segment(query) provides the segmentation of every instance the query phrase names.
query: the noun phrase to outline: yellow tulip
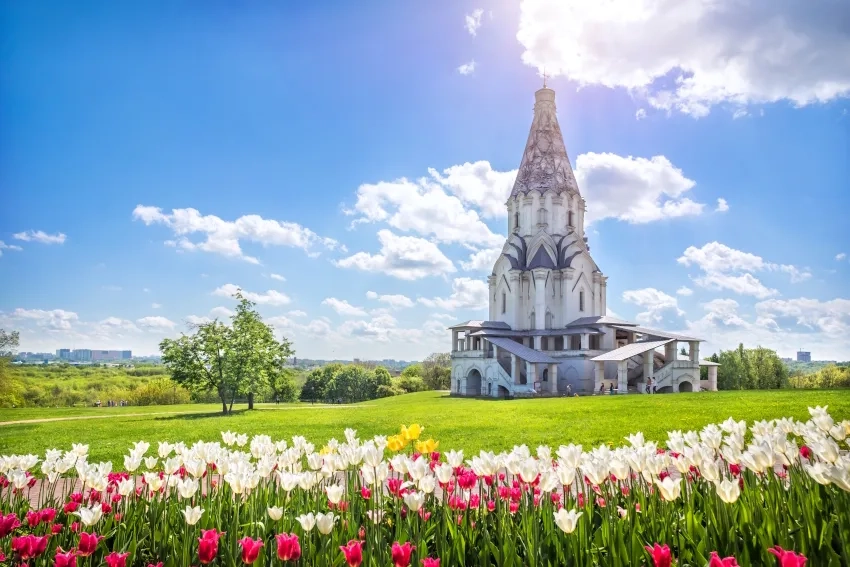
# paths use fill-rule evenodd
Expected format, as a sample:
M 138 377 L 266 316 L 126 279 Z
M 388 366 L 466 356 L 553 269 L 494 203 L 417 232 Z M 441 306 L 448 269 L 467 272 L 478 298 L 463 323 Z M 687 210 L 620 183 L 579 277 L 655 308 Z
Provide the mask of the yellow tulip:
M 435 451 L 439 447 L 439 442 L 432 439 L 430 439 L 423 441 L 417 441 L 415 446 L 417 451 L 422 454 L 429 454 Z
M 326 455 L 331 453 L 332 451 L 332 449 L 327 445 L 325 445 L 320 451 L 319 453 L 322 455 Z
M 387 447 L 392 451 L 396 452 L 401 451 L 405 447 L 406 443 L 404 439 L 401 436 L 395 435 L 387 438 Z
M 425 429 L 418 424 L 412 424 L 408 427 L 402 426 L 401 431 L 401 435 L 408 441 L 412 441 L 418 439 L 420 435 Z

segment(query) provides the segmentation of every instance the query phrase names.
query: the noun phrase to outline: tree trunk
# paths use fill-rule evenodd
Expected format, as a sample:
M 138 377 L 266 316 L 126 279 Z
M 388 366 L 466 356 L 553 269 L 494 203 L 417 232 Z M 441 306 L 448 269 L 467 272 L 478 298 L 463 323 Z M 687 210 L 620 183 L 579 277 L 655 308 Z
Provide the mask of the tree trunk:
M 218 391 L 220 399 L 222 403 L 222 410 L 223 414 L 227 414 L 228 410 L 225 392 L 222 388 L 219 388 Z
M 254 393 L 249 391 L 248 396 L 248 410 L 253 410 L 254 408 Z

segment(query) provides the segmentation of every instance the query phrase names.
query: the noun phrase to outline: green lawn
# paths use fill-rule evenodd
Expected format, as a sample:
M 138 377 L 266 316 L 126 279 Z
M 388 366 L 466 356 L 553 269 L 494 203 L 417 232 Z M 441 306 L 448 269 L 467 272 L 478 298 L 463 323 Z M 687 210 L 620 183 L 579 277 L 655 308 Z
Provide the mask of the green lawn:
M 151 407 L 0 410 L 0 423 L 17 420 L 111 414 L 117 417 L 5 425 L 0 424 L 0 454 L 28 452 L 39 453 L 50 447 L 69 449 L 73 441 L 90 444 L 90 461 L 112 460 L 117 468 L 123 467 L 123 456 L 132 441 L 220 440 L 219 432 L 228 429 L 249 434 L 264 433 L 275 439 L 304 435 L 319 445 L 331 437 L 342 438 L 345 427 L 355 428 L 361 436 L 395 433 L 400 424 L 419 423 L 426 428 L 426 436 L 441 441 L 440 449 L 463 448 L 469 455 L 482 449 L 501 450 L 523 443 L 533 448 L 540 444 L 556 445 L 572 442 L 589 446 L 605 442 L 620 443 L 625 434 L 642 430 L 649 439 L 665 440 L 668 429 L 694 429 L 732 417 L 750 421 L 788 416 L 803 420 L 808 418 L 807 406 L 826 405 L 837 420 L 850 419 L 850 391 L 783 390 L 640 396 L 610 396 L 504 401 L 455 399 L 433 391 L 372 401 L 352 406 L 262 405 L 255 412 L 241 410 L 231 416 L 221 416 L 216 405 L 155 406 Z M 192 412 L 169 415 L 161 412 Z

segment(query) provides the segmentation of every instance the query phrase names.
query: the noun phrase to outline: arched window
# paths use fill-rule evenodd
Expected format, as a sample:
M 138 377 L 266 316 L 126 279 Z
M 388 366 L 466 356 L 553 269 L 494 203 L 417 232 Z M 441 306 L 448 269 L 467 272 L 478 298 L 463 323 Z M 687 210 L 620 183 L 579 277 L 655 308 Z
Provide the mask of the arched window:
M 501 295 L 502 300 L 501 305 L 501 313 L 504 314 L 506 313 L 506 293 L 502 291 L 502 297 Z
M 568 226 L 570 227 L 574 227 L 573 215 L 573 211 L 569 211 L 568 214 Z
M 520 213 L 516 211 L 514 221 L 514 230 L 518 230 L 520 225 Z
M 535 329 L 536 321 L 536 316 L 534 311 L 533 310 L 530 314 L 530 321 L 529 328 L 533 330 Z
M 584 292 L 582 289 L 579 294 L 579 311 L 584 311 L 585 309 L 585 297 Z

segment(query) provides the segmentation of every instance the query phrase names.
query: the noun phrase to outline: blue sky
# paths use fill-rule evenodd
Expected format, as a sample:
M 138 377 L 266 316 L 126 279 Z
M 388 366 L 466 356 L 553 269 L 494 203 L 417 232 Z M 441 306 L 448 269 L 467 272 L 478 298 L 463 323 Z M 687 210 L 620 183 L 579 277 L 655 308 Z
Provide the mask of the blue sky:
M 257 299 L 261 311 L 305 358 L 418 358 L 449 347 L 448 323 L 486 316 L 486 279 L 507 232 L 503 204 L 522 154 L 543 65 L 557 94 L 559 121 L 588 209 L 591 252 L 608 279 L 608 309 L 616 315 L 671 330 L 690 330 L 709 341 L 703 351 L 759 343 L 789 356 L 801 346 L 818 359 L 850 359 L 850 239 L 846 213 L 850 208 L 850 66 L 833 55 L 850 50 L 839 3 L 790 1 L 773 8 L 758 0 L 725 5 L 718 15 L 705 13 L 704 2 L 689 0 L 672 12 L 660 2 L 521 1 L 428 3 L 254 3 L 237 8 L 227 2 L 7 3 L 0 7 L 3 42 L 0 51 L 0 184 L 4 197 L 0 215 L 0 326 L 22 331 L 21 349 L 126 348 L 153 354 L 160 339 L 185 331 L 185 323 L 228 314 L 228 291 L 238 285 Z

